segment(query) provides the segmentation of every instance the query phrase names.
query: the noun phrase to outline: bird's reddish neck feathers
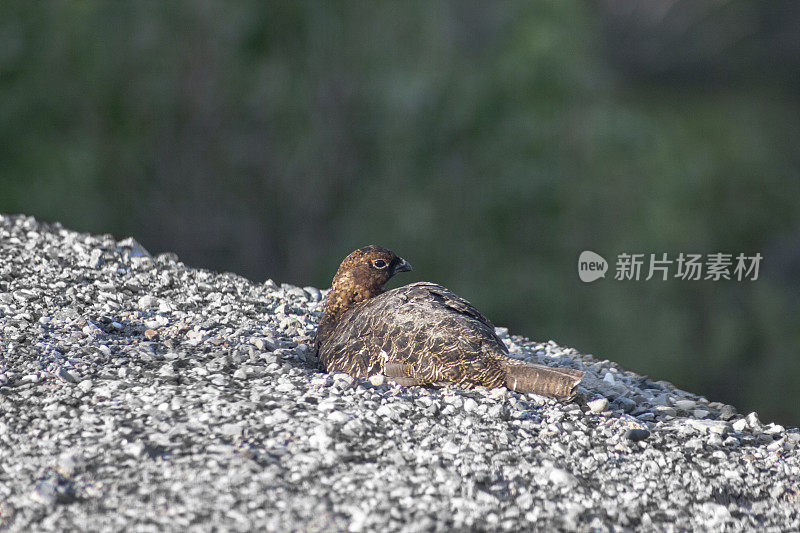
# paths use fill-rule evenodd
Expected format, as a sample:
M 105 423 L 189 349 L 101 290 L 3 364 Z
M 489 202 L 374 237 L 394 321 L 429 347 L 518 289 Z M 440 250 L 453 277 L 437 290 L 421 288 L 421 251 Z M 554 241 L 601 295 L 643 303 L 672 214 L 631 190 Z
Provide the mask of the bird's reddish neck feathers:
M 383 289 L 380 285 L 369 279 L 365 279 L 353 271 L 340 269 L 334 279 L 323 310 L 323 321 L 336 323 L 338 318 L 353 306 L 382 293 Z

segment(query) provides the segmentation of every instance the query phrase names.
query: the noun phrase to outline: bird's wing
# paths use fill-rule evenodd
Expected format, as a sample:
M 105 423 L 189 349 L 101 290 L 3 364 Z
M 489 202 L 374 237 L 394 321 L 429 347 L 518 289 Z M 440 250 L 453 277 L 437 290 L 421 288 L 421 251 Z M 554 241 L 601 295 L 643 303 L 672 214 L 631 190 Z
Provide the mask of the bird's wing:
M 344 315 L 321 347 L 321 359 L 327 358 L 329 369 L 346 371 L 357 370 L 356 375 L 368 375 L 383 371 L 388 377 L 413 379 L 422 384 L 444 382 L 501 385 L 504 378 L 502 363 L 507 352 L 505 345 L 496 335 L 492 324 L 468 302 L 440 285 L 429 283 L 415 283 L 389 291 L 355 306 Z

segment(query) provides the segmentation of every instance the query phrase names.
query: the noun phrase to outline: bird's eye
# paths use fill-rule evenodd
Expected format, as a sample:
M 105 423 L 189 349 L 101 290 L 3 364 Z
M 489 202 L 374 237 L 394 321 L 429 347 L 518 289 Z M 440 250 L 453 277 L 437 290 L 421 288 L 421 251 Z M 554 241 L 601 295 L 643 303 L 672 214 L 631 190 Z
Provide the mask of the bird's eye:
M 388 264 L 385 260 L 381 259 L 377 259 L 372 261 L 372 266 L 377 269 L 382 269 L 386 268 Z

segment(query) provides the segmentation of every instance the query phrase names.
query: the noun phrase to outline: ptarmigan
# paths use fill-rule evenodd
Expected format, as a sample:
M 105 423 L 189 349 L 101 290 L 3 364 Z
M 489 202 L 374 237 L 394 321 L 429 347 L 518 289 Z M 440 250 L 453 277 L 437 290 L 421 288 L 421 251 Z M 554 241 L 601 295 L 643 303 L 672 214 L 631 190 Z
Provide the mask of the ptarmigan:
M 583 375 L 581 371 L 526 363 L 509 357 L 507 347 L 496 334 L 493 324 L 468 302 L 440 285 L 424 282 L 411 284 L 384 292 L 383 285 L 397 272 L 411 271 L 411 265 L 388 249 L 372 245 L 353 251 L 341 264 L 334 278 L 316 335 L 315 344 L 321 364 L 329 372 L 337 371 L 364 378 L 380 373 L 402 385 L 456 384 L 462 386 L 506 387 L 519 392 L 529 392 L 559 398 L 572 398 Z

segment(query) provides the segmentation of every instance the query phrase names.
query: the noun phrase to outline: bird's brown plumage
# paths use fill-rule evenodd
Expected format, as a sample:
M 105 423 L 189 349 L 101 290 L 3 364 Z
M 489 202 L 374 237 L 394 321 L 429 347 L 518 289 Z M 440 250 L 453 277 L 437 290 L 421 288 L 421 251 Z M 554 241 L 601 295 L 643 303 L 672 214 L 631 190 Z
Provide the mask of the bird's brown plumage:
M 395 273 L 410 270 L 410 264 L 389 250 L 373 245 L 353 251 L 341 264 L 334 278 L 317 332 L 315 343 L 320 361 L 326 370 L 344 372 L 357 377 L 366 377 L 381 373 L 403 385 L 422 385 L 450 383 L 465 386 L 507 387 L 522 392 L 531 392 L 561 398 L 572 397 L 584 372 L 571 369 L 555 368 L 525 363 L 508 357 L 507 347 L 495 333 L 494 325 L 468 302 L 440 285 L 429 283 L 415 283 L 385 292 L 382 287 Z

